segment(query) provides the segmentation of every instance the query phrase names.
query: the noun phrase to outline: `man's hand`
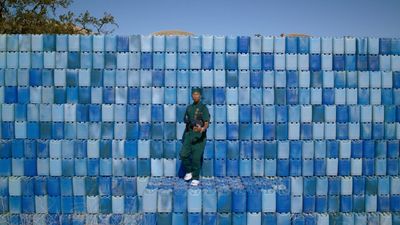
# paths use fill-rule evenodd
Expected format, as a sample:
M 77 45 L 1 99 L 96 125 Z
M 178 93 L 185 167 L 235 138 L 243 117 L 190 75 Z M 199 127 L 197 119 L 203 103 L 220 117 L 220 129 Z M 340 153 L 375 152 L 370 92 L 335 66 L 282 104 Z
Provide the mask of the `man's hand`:
M 203 129 L 198 123 L 194 128 L 193 126 L 193 130 L 196 132 L 202 132 L 202 128 Z

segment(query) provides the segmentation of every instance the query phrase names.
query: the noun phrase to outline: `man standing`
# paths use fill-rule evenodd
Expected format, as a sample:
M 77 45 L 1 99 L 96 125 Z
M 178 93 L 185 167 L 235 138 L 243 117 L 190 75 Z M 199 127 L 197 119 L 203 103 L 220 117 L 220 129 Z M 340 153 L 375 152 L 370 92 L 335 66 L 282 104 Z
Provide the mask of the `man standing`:
M 180 154 L 180 158 L 186 172 L 184 179 L 186 181 L 192 180 L 190 185 L 196 186 L 200 184 L 199 177 L 202 163 L 203 155 L 204 150 L 206 142 L 206 132 L 209 124 L 210 116 L 207 106 L 200 101 L 201 97 L 201 89 L 197 87 L 192 88 L 192 95 L 193 103 L 187 106 L 184 118 L 184 121 L 186 124 L 185 130 L 182 137 L 183 141 L 182 148 Z

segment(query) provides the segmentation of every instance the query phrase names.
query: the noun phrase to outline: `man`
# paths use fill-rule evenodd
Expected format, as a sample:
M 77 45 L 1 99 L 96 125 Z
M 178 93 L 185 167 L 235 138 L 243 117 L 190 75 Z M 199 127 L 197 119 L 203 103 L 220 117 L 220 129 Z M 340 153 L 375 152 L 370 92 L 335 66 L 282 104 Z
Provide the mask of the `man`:
M 185 113 L 184 120 L 186 124 L 185 130 L 182 137 L 183 143 L 180 155 L 184 169 L 186 172 L 184 179 L 186 181 L 192 180 L 190 185 L 196 186 L 200 184 L 199 177 L 202 163 L 203 155 L 204 150 L 206 142 L 206 132 L 209 125 L 210 115 L 207 106 L 200 101 L 201 97 L 201 89 L 197 87 L 192 88 L 192 95 L 193 103 L 188 106 Z

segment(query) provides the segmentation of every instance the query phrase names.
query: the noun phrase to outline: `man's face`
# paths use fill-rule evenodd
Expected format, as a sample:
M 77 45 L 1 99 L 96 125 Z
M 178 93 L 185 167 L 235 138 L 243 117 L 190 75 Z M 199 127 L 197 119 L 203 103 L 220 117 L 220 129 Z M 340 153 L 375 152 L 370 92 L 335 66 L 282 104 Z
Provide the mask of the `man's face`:
M 194 102 L 198 102 L 199 101 L 201 96 L 199 92 L 196 92 L 192 93 L 192 98 Z

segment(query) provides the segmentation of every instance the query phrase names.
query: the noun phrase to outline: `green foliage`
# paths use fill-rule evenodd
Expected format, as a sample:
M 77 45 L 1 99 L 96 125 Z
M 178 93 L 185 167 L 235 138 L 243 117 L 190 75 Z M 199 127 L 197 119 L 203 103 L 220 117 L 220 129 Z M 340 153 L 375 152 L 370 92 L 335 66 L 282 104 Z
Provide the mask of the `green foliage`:
M 118 27 L 118 25 L 111 14 L 105 12 L 101 18 L 97 18 L 91 15 L 87 10 L 83 13 L 76 15 L 70 11 L 57 15 L 57 10 L 62 9 L 67 10 L 69 6 L 73 3 L 73 0 L 0 0 L 0 33 L 17 34 L 40 34 L 44 33 L 57 34 L 105 34 L 112 33 L 115 29 L 106 29 L 114 26 Z

